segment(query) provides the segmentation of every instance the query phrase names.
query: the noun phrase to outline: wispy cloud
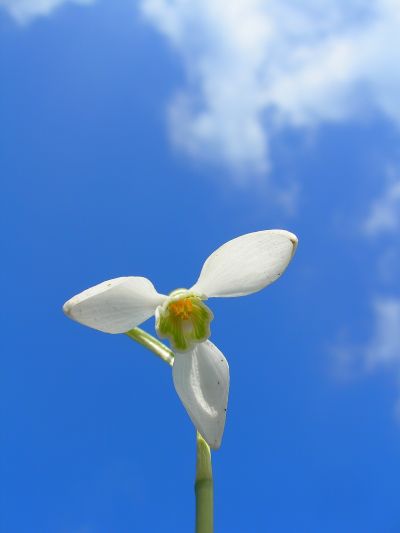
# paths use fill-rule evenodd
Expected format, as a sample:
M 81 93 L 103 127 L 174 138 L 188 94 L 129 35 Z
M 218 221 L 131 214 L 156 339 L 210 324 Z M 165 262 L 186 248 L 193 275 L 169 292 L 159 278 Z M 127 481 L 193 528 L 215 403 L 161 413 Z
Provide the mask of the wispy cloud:
M 270 138 L 282 127 L 311 127 L 326 121 L 338 121 L 357 116 L 365 111 L 378 110 L 395 121 L 400 122 L 400 72 L 398 65 L 400 54 L 400 0 L 376 0 L 368 3 L 357 0 L 338 2 L 331 0 L 306 0 L 300 4 L 294 0 L 235 0 L 194 0 L 188 3 L 183 0 L 142 0 L 142 10 L 146 18 L 166 36 L 183 61 L 186 73 L 186 85 L 178 90 L 168 110 L 173 142 L 194 157 L 209 158 L 223 163 L 237 171 L 266 172 L 270 163 Z
M 96 0 L 0 0 L 0 7 L 4 8 L 18 23 L 23 24 L 29 23 L 34 18 L 48 15 L 56 9 L 64 4 L 70 3 L 81 4 L 91 4 Z
M 400 298 L 388 297 L 374 300 L 374 323 L 373 334 L 368 344 L 365 349 L 365 358 L 367 366 L 372 369 L 382 365 L 387 366 L 395 366 L 400 374 Z
M 400 179 L 393 176 L 392 177 L 382 195 L 372 203 L 369 213 L 364 222 L 363 227 L 365 233 L 370 236 L 374 236 L 400 230 Z
M 389 296 L 374 298 L 372 305 L 371 330 L 370 337 L 362 344 L 356 344 L 349 342 L 340 342 L 331 350 L 334 356 L 336 373 L 342 379 L 351 378 L 380 370 L 386 370 L 392 374 L 399 385 L 399 396 L 396 408 L 400 416 L 400 297 Z
M 400 298 L 380 298 L 374 303 L 375 321 L 374 334 L 365 352 L 365 359 L 369 370 L 377 370 L 381 368 L 389 372 L 393 375 L 398 386 L 398 397 L 395 406 L 395 414 L 400 421 Z
M 396 411 L 400 418 L 400 290 L 399 282 L 400 244 L 398 237 L 400 229 L 400 179 L 397 165 L 390 165 L 386 174 L 382 191 L 378 197 L 373 200 L 367 210 L 367 214 L 358 226 L 357 238 L 361 237 L 370 247 L 370 256 L 366 266 L 370 271 L 368 292 L 381 293 L 384 286 L 385 296 L 371 298 L 370 335 L 365 342 L 357 344 L 345 337 L 336 344 L 332 351 L 335 359 L 335 369 L 340 378 L 353 378 L 368 373 L 374 373 L 385 369 L 394 375 L 399 387 L 399 391 Z
M 380 195 L 373 199 L 367 210 L 367 214 L 357 225 L 357 239 L 362 238 L 369 246 L 370 256 L 366 264 L 371 273 L 368 278 L 370 286 L 366 287 L 367 292 L 378 294 L 384 290 L 385 296 L 377 296 L 370 298 L 371 304 L 370 323 L 369 327 L 370 335 L 363 343 L 355 343 L 342 334 L 342 341 L 337 342 L 332 351 L 335 359 L 335 370 L 341 378 L 361 376 L 367 372 L 372 373 L 385 369 L 393 374 L 399 386 L 399 393 L 396 408 L 397 413 L 400 417 L 400 289 L 398 281 L 398 275 L 400 260 L 400 242 L 398 238 L 398 233 L 400 229 L 400 181 L 398 165 L 390 164 L 383 176 L 383 186 Z

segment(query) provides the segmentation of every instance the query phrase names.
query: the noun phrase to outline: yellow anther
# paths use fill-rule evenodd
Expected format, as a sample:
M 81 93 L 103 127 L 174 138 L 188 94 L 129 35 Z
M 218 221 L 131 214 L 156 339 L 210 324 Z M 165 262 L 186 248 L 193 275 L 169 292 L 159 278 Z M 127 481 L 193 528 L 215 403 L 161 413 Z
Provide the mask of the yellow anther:
M 190 317 L 193 310 L 193 305 L 190 298 L 184 298 L 171 303 L 170 302 L 169 309 L 175 317 L 180 318 L 187 321 Z

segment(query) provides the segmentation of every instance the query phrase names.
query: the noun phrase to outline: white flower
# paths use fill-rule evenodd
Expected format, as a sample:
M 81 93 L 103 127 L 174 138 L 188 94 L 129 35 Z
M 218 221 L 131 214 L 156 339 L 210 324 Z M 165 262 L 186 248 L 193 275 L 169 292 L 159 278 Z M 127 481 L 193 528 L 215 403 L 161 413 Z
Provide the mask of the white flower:
M 175 290 L 168 296 L 159 294 L 149 280 L 142 277 L 122 277 L 103 282 L 82 292 L 66 302 L 63 308 L 66 315 L 78 322 L 107 333 L 125 333 L 156 314 L 156 329 L 159 336 L 170 340 L 175 353 L 173 368 L 173 381 L 177 392 L 195 426 L 212 448 L 216 449 L 220 447 L 225 422 L 229 388 L 229 369 L 227 361 L 219 349 L 208 340 L 213 314 L 202 301 L 212 297 L 226 297 L 243 296 L 260 290 L 280 277 L 293 257 L 297 244 L 296 235 L 283 230 L 265 230 L 244 235 L 227 242 L 208 257 L 204 264 L 197 282 L 189 290 L 181 289 Z

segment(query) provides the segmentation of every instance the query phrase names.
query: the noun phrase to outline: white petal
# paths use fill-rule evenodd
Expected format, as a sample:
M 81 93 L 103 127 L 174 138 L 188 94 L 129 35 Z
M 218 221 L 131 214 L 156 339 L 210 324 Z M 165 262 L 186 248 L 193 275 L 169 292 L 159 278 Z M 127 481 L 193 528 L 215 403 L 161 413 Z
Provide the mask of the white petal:
M 175 353 L 173 368 L 173 379 L 175 388 L 193 423 L 203 437 L 212 448 L 216 449 L 220 447 L 225 424 L 229 387 L 229 366 L 224 356 L 216 346 L 209 341 L 204 341 L 187 353 Z
M 166 297 L 158 293 L 151 282 L 147 279 L 142 277 L 119 277 L 101 283 L 84 291 L 67 301 L 63 307 L 65 314 L 74 320 L 88 326 L 107 333 L 124 333 L 138 325 L 153 315 L 157 306 L 163 303 Z
M 205 262 L 197 282 L 190 290 L 203 294 L 209 297 L 229 297 L 246 295 L 260 290 L 277 279 L 284 271 L 294 254 L 298 242 L 296 235 L 284 230 L 265 230 L 244 235 L 227 242 L 211 254 Z

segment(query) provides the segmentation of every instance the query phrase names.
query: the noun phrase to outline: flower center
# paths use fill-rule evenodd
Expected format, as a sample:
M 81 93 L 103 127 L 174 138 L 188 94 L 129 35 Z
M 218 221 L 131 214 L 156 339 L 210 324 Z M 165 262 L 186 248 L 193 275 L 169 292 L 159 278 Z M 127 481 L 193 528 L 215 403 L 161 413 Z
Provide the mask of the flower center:
M 197 343 L 204 342 L 210 335 L 210 323 L 213 318 L 213 314 L 209 308 L 202 302 L 202 298 L 198 294 L 192 293 L 184 289 L 179 289 L 171 293 L 163 305 L 158 307 L 156 311 L 156 329 L 159 337 L 169 339 L 173 348 L 178 351 L 188 351 Z
M 170 303 L 169 308 L 170 312 L 175 318 L 185 320 L 189 319 L 193 310 L 193 306 L 192 302 L 190 298 L 183 298 L 183 299 Z

